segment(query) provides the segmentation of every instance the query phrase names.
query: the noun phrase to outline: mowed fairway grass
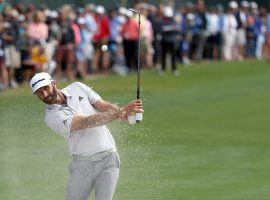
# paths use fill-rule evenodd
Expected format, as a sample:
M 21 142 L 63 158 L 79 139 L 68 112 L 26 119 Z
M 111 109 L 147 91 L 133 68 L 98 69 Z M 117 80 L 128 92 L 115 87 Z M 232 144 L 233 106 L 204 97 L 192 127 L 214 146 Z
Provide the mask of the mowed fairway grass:
M 114 199 L 120 200 L 270 200 L 270 63 L 265 61 L 244 61 L 246 62 L 216 63 L 203 63 L 181 68 L 181 77 L 174 77 L 169 71 L 163 76 L 158 76 L 154 70 L 143 71 L 142 78 L 142 97 L 145 111 L 143 123 L 135 125 L 128 125 L 121 122 L 114 122 L 109 125 L 116 141 L 121 158 L 121 170 L 118 184 Z M 21 88 L 0 93 L 0 200 L 60 200 L 65 198 L 65 191 L 68 174 L 67 167 L 72 158 L 68 154 L 66 142 L 59 136 L 51 131 L 44 123 L 44 105 L 36 98 L 31 95 L 28 85 Z M 136 74 L 126 77 L 115 76 L 94 78 L 84 82 L 90 85 L 105 99 L 120 104 L 126 103 L 136 97 Z M 69 83 L 58 83 L 60 88 Z

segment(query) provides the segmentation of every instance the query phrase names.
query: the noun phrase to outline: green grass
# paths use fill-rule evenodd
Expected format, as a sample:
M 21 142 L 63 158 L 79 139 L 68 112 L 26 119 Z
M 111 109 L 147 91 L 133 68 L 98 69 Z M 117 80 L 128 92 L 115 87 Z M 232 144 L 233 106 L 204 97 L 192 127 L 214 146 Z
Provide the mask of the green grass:
M 186 68 L 181 68 L 181 77 L 175 77 L 169 73 L 159 77 L 154 71 L 143 71 L 142 80 L 142 95 L 145 111 L 143 123 L 138 125 L 128 125 L 118 122 L 113 122 L 110 126 L 116 141 L 121 158 L 121 171 L 117 189 L 114 200 L 169 200 L 173 199 L 192 200 L 269 200 L 270 184 L 270 137 L 269 108 L 270 90 L 270 64 L 266 62 L 252 61 L 223 63 L 222 62 L 197 64 Z M 44 105 L 37 99 L 32 97 L 30 88 L 25 86 L 18 89 L 0 93 L 0 196 L 0 200 L 13 199 L 27 200 L 34 199 L 64 199 L 67 176 L 67 166 L 71 159 L 68 153 L 65 141 L 46 127 L 44 123 Z M 126 77 L 112 76 L 85 81 L 90 85 L 104 98 L 113 102 L 122 104 L 127 102 L 135 97 L 136 74 Z M 60 83 L 60 89 L 68 83 Z

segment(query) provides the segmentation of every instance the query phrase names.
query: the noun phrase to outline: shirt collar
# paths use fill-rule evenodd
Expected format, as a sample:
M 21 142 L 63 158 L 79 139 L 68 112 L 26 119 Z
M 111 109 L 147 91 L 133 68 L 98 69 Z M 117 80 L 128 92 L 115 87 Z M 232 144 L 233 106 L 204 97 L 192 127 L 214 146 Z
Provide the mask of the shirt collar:
M 56 111 L 60 110 L 61 106 L 62 105 L 56 104 L 46 104 L 46 108 L 47 110 Z
M 68 90 L 62 89 L 63 90 L 59 90 L 67 97 L 67 101 L 69 101 L 72 97 L 72 96 L 69 92 Z

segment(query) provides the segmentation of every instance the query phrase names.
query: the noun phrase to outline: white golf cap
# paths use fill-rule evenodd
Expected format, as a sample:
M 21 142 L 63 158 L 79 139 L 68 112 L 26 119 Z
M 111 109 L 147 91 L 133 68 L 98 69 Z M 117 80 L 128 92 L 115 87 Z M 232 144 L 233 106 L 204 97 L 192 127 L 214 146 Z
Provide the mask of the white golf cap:
M 163 13 L 165 17 L 173 17 L 174 13 L 173 14 L 173 9 L 171 7 L 167 6 L 165 7 L 164 8 Z
M 50 85 L 53 80 L 51 76 L 47 73 L 43 72 L 39 73 L 38 73 L 33 76 L 30 82 L 30 86 L 32 89 L 33 94 L 40 88 L 45 86 Z
M 54 10 L 50 12 L 50 17 L 53 18 L 57 18 L 58 16 L 58 12 Z
M 120 7 L 119 10 L 118 10 L 121 15 L 125 15 L 127 10 L 125 7 Z
M 195 15 L 192 13 L 188 13 L 186 17 L 187 17 L 187 19 L 191 21 L 195 20 Z
M 86 24 L 86 19 L 82 17 L 79 17 L 77 21 L 78 23 L 78 24 L 82 25 Z
M 242 1 L 241 4 L 242 7 L 247 7 L 245 8 L 249 7 L 249 2 L 247 1 Z
M 238 3 L 235 1 L 230 1 L 229 3 L 229 7 L 233 9 L 237 9 L 238 7 Z
M 250 1 L 250 7 L 253 9 L 257 9 L 258 8 L 258 4 L 256 2 L 252 1 L 251 3 Z
M 99 5 L 96 7 L 96 12 L 99 14 L 104 14 L 105 12 L 105 8 L 103 6 Z

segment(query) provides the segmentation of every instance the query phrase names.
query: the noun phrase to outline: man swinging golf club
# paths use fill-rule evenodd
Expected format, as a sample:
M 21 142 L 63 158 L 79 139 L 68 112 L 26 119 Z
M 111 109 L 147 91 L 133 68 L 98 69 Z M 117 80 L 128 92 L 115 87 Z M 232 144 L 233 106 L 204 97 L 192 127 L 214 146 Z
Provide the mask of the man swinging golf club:
M 69 177 L 67 187 L 66 200 L 87 200 L 92 190 L 95 189 L 95 196 L 96 200 L 112 200 L 118 178 L 120 162 L 114 140 L 106 125 L 115 120 L 127 120 L 129 116 L 135 113 L 143 113 L 143 105 L 140 99 L 135 100 L 122 107 L 120 107 L 104 100 L 93 90 L 84 84 L 79 82 L 75 82 L 61 90 L 57 89 L 56 82 L 49 74 L 43 72 L 37 74 L 31 79 L 30 84 L 33 93 L 46 104 L 46 109 L 45 122 L 50 128 L 66 139 L 69 149 L 70 154 L 74 157 L 69 167 Z

